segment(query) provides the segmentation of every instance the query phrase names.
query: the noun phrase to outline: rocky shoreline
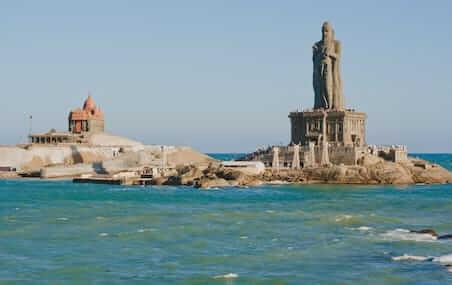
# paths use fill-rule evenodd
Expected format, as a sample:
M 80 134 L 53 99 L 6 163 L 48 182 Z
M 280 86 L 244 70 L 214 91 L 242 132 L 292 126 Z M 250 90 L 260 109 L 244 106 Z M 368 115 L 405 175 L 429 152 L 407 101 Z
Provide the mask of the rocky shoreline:
M 409 158 L 406 162 L 400 163 L 389 162 L 382 159 L 375 159 L 371 161 L 363 161 L 363 165 L 351 166 L 339 165 L 298 169 L 281 169 L 277 171 L 272 169 L 267 168 L 264 173 L 257 175 L 249 175 L 239 170 L 222 167 L 219 163 L 211 163 L 208 167 L 203 169 L 195 166 L 187 166 L 177 168 L 177 174 L 171 176 L 158 178 L 153 180 L 153 185 L 184 185 L 202 189 L 207 189 L 232 186 L 237 187 L 255 186 L 263 184 L 284 184 L 288 183 L 311 184 L 317 183 L 322 184 L 361 184 L 366 185 L 389 184 L 398 185 L 421 184 L 431 184 L 452 183 L 452 173 L 439 165 L 431 163 L 427 161 L 416 158 Z
M 418 158 L 409 157 L 405 162 L 392 162 L 376 157 L 369 156 L 360 161 L 358 165 L 351 166 L 345 165 L 331 165 L 320 167 L 308 167 L 299 169 L 281 168 L 277 170 L 268 167 L 260 174 L 253 175 L 238 168 L 232 168 L 224 167 L 221 162 L 195 152 L 192 153 L 201 162 L 195 163 L 190 163 L 191 159 L 182 156 L 174 162 L 177 166 L 166 175 L 154 177 L 151 182 L 152 185 L 172 185 L 191 186 L 201 189 L 209 189 L 225 187 L 243 187 L 256 186 L 264 184 L 356 184 L 367 185 L 390 184 L 396 185 L 452 183 L 452 173 L 441 166 Z M 0 179 L 18 179 L 22 177 L 15 172 L 0 172 Z M 65 176 L 65 179 L 79 177 L 79 175 Z

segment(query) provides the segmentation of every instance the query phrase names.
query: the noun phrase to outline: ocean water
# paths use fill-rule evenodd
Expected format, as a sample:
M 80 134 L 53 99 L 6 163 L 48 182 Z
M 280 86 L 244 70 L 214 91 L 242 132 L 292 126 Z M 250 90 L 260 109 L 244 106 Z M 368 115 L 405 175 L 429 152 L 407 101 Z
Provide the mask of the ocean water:
M 452 271 L 442 263 L 452 251 L 452 241 L 438 241 L 429 236 L 406 233 L 408 229 L 432 228 L 441 233 L 452 233 L 452 185 L 374 186 L 330 185 L 290 185 L 212 190 L 198 190 L 187 187 L 134 187 L 101 185 L 73 184 L 69 181 L 0 180 L 0 284 L 452 284 Z M 450 168 L 452 155 L 421 155 Z

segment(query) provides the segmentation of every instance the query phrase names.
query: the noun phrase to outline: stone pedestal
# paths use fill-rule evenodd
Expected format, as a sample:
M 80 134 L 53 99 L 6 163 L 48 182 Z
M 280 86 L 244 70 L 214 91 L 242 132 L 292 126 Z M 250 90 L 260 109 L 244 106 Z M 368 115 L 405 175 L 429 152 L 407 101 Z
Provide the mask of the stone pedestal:
M 329 145 L 358 146 L 362 146 L 366 144 L 365 135 L 365 123 L 367 116 L 365 113 L 359 112 L 352 110 L 331 110 L 316 109 L 312 110 L 299 112 L 291 112 L 289 116 L 291 124 L 291 142 L 297 144 L 308 145 L 309 142 L 313 142 L 316 145 L 322 145 L 323 138 L 325 130 L 326 141 Z M 325 118 L 326 115 L 326 124 L 322 123 Z M 326 126 L 326 130 L 322 129 Z

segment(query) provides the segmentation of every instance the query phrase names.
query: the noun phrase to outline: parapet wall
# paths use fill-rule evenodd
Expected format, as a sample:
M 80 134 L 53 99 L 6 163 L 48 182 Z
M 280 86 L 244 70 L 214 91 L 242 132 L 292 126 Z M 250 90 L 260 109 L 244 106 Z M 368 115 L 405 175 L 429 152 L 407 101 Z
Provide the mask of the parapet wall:
M 362 147 L 349 147 L 338 146 L 334 147 L 331 147 L 328 149 L 329 157 L 330 162 L 337 165 L 341 164 L 341 163 L 345 165 L 356 165 L 359 158 L 360 156 L 364 154 L 363 149 Z
M 402 162 L 407 160 L 408 158 L 408 151 L 406 146 L 402 145 L 383 146 L 379 146 L 371 145 L 372 146 L 368 146 L 369 152 L 374 155 L 384 158 L 386 160 L 396 162 Z

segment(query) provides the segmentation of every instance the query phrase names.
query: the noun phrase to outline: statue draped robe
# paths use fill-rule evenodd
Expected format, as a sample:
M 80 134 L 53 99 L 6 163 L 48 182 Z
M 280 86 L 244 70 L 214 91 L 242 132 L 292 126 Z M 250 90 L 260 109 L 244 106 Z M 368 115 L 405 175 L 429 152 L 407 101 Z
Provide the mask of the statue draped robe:
M 326 42 L 322 40 L 314 44 L 313 49 L 313 84 L 315 96 L 314 109 L 327 109 L 344 110 L 344 101 L 342 89 L 342 82 L 340 72 L 340 67 L 341 45 L 340 41 L 334 40 Z

